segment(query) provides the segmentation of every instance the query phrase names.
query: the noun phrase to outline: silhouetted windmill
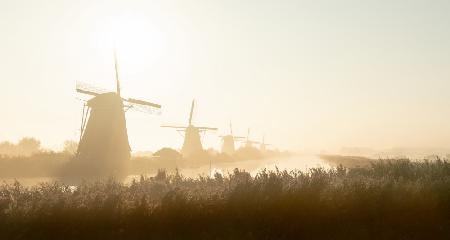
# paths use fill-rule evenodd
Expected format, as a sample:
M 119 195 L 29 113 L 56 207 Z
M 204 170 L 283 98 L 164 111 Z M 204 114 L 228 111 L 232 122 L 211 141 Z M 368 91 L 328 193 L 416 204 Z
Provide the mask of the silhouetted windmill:
M 222 153 L 227 153 L 225 154 L 231 155 L 235 153 L 235 141 L 242 140 L 246 138 L 244 137 L 240 137 L 234 136 L 231 121 L 230 123 L 230 133 L 229 135 L 221 136 L 223 142 L 222 149 Z
M 247 148 L 253 147 L 253 144 L 260 144 L 260 142 L 256 141 L 250 140 L 250 128 L 248 128 L 247 135 L 245 142 L 245 147 L 249 147 Z
M 77 152 L 77 160 L 85 167 L 88 175 L 101 175 L 103 174 L 114 175 L 120 174 L 125 168 L 127 163 L 130 158 L 130 149 L 126 125 L 125 110 L 132 109 L 147 112 L 152 112 L 162 107 L 160 105 L 132 98 L 122 98 L 121 92 L 117 60 L 115 53 L 114 57 L 116 88 L 116 92 L 109 92 L 98 88 L 94 88 L 84 84 L 77 84 L 76 91 L 94 97 L 85 103 L 83 109 L 80 140 Z
M 262 140 L 262 142 L 260 144 L 260 148 L 261 152 L 265 152 L 266 150 L 266 146 L 270 146 L 273 144 L 269 144 L 265 143 L 265 135 L 263 135 Z
M 160 127 L 177 129 L 177 131 L 185 133 L 184 138 L 184 142 L 182 147 L 181 152 L 184 157 L 189 157 L 195 154 L 201 153 L 203 150 L 200 134 L 201 132 L 212 131 L 218 130 L 217 128 L 205 127 L 197 127 L 192 124 L 193 117 L 195 105 L 195 100 L 192 101 L 191 109 L 189 117 L 188 126 L 176 126 L 164 125 Z

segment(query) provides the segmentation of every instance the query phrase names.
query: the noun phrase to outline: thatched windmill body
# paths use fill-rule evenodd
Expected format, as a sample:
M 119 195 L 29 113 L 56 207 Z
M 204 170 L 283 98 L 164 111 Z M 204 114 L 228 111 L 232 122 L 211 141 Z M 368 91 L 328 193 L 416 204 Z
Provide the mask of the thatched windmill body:
M 236 150 L 236 154 L 234 155 L 239 159 L 246 160 L 253 159 L 251 160 L 263 158 L 262 157 L 262 155 L 261 151 L 257 148 L 253 146 L 256 144 L 260 144 L 260 142 L 254 141 L 250 139 L 250 129 L 248 129 L 247 136 L 242 142 L 243 142 L 243 146 Z
M 267 146 L 271 146 L 273 144 L 269 144 L 265 142 L 265 134 L 263 134 L 262 139 L 262 141 L 256 141 L 250 140 L 250 127 L 248 130 L 247 137 L 245 141 L 245 147 L 250 148 L 255 146 L 253 145 L 258 145 L 259 143 L 259 150 L 260 148 L 261 152 L 265 152 L 267 148 Z
M 262 140 L 260 143 L 260 148 L 261 152 L 266 152 L 267 148 L 267 146 L 271 146 L 273 144 L 267 144 L 265 141 L 265 135 L 263 135 Z
M 248 128 L 247 135 L 247 136 L 244 142 L 245 142 L 245 143 L 244 147 L 248 148 L 252 148 L 254 144 L 260 144 L 260 142 L 256 141 L 250 140 L 250 128 Z
M 200 135 L 202 132 L 213 131 L 217 130 L 217 128 L 205 127 L 197 127 L 193 125 L 192 121 L 194 112 L 195 104 L 195 100 L 192 101 L 191 109 L 189 117 L 188 126 L 180 126 L 164 125 L 160 127 L 173 128 L 180 132 L 184 132 L 184 140 L 183 145 L 181 150 L 181 154 L 185 157 L 190 157 L 194 155 L 202 153 L 203 149 L 201 141 L 201 137 Z
M 235 143 L 236 141 L 245 139 L 245 137 L 242 137 L 234 136 L 231 122 L 230 125 L 230 134 L 223 136 L 221 136 L 223 142 L 221 152 L 230 155 L 234 154 L 236 150 Z
M 131 98 L 124 98 L 121 96 L 120 85 L 117 62 L 115 58 L 116 86 L 116 92 L 110 92 L 80 84 L 77 84 L 77 92 L 94 97 L 85 103 L 83 110 L 80 139 L 76 157 L 79 166 L 83 168 L 83 173 L 90 176 L 113 175 L 121 175 L 126 169 L 130 156 L 130 148 L 128 138 L 125 115 L 125 111 L 129 109 L 134 109 L 139 111 L 152 112 L 161 108 L 160 105 L 144 101 Z

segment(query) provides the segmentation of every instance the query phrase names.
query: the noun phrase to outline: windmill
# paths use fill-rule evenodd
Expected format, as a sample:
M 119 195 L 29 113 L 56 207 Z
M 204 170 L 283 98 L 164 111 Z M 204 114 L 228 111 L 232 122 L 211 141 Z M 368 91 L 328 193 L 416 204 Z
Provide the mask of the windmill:
M 269 144 L 265 143 L 265 135 L 263 135 L 262 140 L 262 142 L 260 144 L 260 148 L 261 152 L 265 152 L 267 148 L 265 147 L 270 146 L 273 144 Z
M 125 112 L 130 109 L 146 112 L 153 112 L 160 109 L 160 105 L 132 98 L 123 98 L 121 92 L 117 60 L 115 53 L 114 56 L 115 75 L 116 85 L 116 91 L 112 92 L 82 84 L 77 83 L 76 92 L 93 97 L 84 104 L 82 118 L 80 139 L 76 157 L 81 167 L 85 169 L 86 174 L 94 176 L 103 175 L 119 175 L 123 173 L 130 158 L 130 149 L 126 125 Z
M 218 128 L 204 127 L 197 127 L 192 124 L 193 117 L 195 105 L 195 100 L 192 101 L 191 109 L 188 121 L 188 126 L 176 126 L 166 125 L 160 126 L 166 128 L 173 128 L 180 132 L 184 132 L 184 142 L 182 147 L 181 152 L 184 157 L 189 157 L 202 152 L 203 150 L 200 134 L 201 133 L 209 131 L 216 131 Z
M 250 139 L 250 130 L 249 128 L 247 132 L 247 136 L 242 142 L 244 143 L 243 146 L 236 150 L 236 152 L 233 156 L 237 159 L 244 160 L 250 160 L 261 159 L 262 157 L 262 153 L 258 148 L 254 147 L 254 144 L 260 144 L 260 142 L 254 141 Z
M 236 141 L 245 139 L 245 137 L 240 137 L 234 136 L 231 121 L 230 123 L 230 133 L 229 135 L 221 136 L 223 142 L 222 149 L 222 153 L 227 153 L 225 154 L 231 155 L 235 153 L 235 143 Z
M 261 143 L 256 141 L 250 140 L 250 128 L 248 128 L 247 135 L 245 142 L 245 146 L 244 147 L 248 148 L 252 148 L 253 146 L 253 144 L 259 144 Z

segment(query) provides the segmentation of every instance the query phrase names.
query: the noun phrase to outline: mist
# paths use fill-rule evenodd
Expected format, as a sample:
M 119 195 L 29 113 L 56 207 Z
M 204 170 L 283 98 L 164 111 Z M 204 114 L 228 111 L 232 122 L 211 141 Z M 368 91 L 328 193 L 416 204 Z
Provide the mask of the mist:
M 450 207 L 450 107 L 450 71 L 450 2 L 415 0 L 366 1 L 346 0 L 260 0 L 230 1 L 210 0 L 108 0 L 4 1 L 0 2 L 0 100 L 3 104 L 0 122 L 0 239 L 372 239 L 449 239 Z
M 36 136 L 46 148 L 59 149 L 65 139 L 78 140 L 82 105 L 74 91 L 76 82 L 86 82 L 98 87 L 114 89 L 113 51 L 116 46 L 124 95 L 153 101 L 163 105 L 161 117 L 151 117 L 131 112 L 128 116 L 131 149 L 135 151 L 155 151 L 164 147 L 178 148 L 183 140 L 177 133 L 158 128 L 162 123 L 186 124 L 190 101 L 194 98 L 198 100 L 197 124 L 227 129 L 229 120 L 234 123 L 236 133 L 243 134 L 251 127 L 254 137 L 260 139 L 265 134 L 270 142 L 289 150 L 336 150 L 345 147 L 396 148 L 448 148 L 450 130 L 445 121 L 450 115 L 447 104 L 449 54 L 448 13 L 448 1 L 398 1 L 365 3 L 346 0 L 338 5 L 332 1 L 284 1 L 280 3 L 265 1 L 261 3 L 229 1 L 225 3 L 199 0 L 190 4 L 174 1 L 159 1 L 148 3 L 141 1 L 76 1 L 49 1 L 45 3 L 26 1 L 24 6 L 18 2 L 4 1 L 1 7 L 2 30 L 4 37 L 0 41 L 2 74 L 6 84 L 1 99 L 7 103 L 1 127 L 2 140 L 16 141 L 25 136 Z M 215 136 L 206 135 L 204 142 L 207 147 L 220 148 L 220 143 Z M 31 117 L 36 124 L 27 124 Z

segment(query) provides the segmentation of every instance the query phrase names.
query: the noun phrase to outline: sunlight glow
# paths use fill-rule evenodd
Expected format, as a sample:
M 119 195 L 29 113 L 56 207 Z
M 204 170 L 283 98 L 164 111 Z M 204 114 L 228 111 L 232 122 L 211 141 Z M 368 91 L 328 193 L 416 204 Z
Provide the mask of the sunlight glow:
M 114 74 L 113 61 L 114 51 L 116 52 L 119 66 L 119 76 L 126 91 L 127 90 L 128 82 L 145 72 L 149 66 L 157 64 L 165 48 L 165 43 L 163 34 L 157 26 L 148 21 L 145 16 L 129 15 L 122 15 L 118 16 L 114 16 L 99 20 L 95 23 L 92 29 L 92 35 L 97 56 L 101 56 L 102 64 L 99 71 L 103 70 L 103 74 L 108 76 L 94 78 L 89 80 L 91 84 L 100 86 L 109 89 L 113 88 Z

